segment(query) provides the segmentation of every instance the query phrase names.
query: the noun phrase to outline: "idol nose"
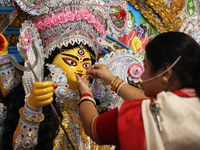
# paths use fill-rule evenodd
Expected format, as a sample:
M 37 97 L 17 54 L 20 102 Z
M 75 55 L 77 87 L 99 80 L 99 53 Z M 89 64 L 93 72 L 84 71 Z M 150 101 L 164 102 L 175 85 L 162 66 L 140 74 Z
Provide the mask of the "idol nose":
M 77 68 L 77 72 L 83 72 L 83 67 L 80 65 L 78 65 Z

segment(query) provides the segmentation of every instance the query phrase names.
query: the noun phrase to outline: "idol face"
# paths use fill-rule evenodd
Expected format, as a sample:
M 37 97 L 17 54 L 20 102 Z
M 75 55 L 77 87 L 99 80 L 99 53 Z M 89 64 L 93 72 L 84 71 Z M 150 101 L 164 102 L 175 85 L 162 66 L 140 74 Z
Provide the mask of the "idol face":
M 86 72 L 87 68 L 91 66 L 92 63 L 91 58 L 89 53 L 86 49 L 82 49 L 78 47 L 76 48 L 62 52 L 57 55 L 56 56 L 53 61 L 53 65 L 54 64 L 61 68 L 66 72 L 66 76 L 68 80 L 69 88 L 69 90 L 78 90 L 78 85 L 77 80 L 75 76 L 75 74 L 79 74 L 81 77 L 86 76 Z

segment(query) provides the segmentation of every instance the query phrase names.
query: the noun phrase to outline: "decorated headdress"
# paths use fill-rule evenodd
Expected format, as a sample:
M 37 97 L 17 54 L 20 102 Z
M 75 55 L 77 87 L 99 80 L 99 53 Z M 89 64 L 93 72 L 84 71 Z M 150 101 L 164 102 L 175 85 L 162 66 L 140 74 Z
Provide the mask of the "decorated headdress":
M 33 1 L 25 0 L 16 1 L 21 7 L 23 10 L 33 15 L 39 15 L 34 17 L 28 21 L 28 25 L 34 26 L 38 29 L 39 37 L 42 41 L 42 45 L 44 48 L 43 52 L 46 58 L 56 47 L 62 48 L 60 47 L 63 45 L 67 46 L 70 42 L 70 44 L 78 43 L 88 44 L 95 52 L 96 55 L 102 48 L 97 41 L 97 37 L 101 37 L 105 38 L 107 32 L 118 36 L 122 36 L 127 32 L 128 22 L 128 8 L 126 2 L 118 0 L 117 1 L 111 0 L 107 1 L 103 0 L 99 1 L 99 2 L 91 0 L 89 1 L 75 0 L 67 2 L 68 1 L 57 1 L 59 0 L 47 1 L 49 0 L 43 1 L 37 0 Z M 22 28 L 27 28 L 25 27 L 22 26 Z
M 99 52 L 103 49 L 103 44 L 102 46 L 100 41 L 105 39 L 107 33 L 117 36 L 122 36 L 129 31 L 128 26 L 129 25 L 128 8 L 126 1 L 116 0 L 90 0 L 86 1 L 80 0 L 65 1 L 53 0 L 52 1 L 46 0 L 47 1 L 35 0 L 32 1 L 28 0 L 16 0 L 17 4 L 25 11 L 31 15 L 28 20 L 23 23 L 20 32 L 18 48 L 22 48 L 26 49 L 30 61 L 36 59 L 40 59 L 37 67 L 34 69 L 37 74 L 41 74 L 40 79 L 43 79 L 41 71 L 44 63 L 44 58 L 48 58 L 55 49 L 63 46 L 74 45 L 75 43 L 79 44 L 81 43 L 88 46 L 92 49 L 94 54 L 97 56 Z M 33 52 L 33 46 L 37 49 L 39 56 L 35 56 Z M 32 78 L 30 72 L 25 72 L 26 77 Z M 33 78 L 30 82 L 34 82 Z M 31 88 L 32 83 L 30 83 Z

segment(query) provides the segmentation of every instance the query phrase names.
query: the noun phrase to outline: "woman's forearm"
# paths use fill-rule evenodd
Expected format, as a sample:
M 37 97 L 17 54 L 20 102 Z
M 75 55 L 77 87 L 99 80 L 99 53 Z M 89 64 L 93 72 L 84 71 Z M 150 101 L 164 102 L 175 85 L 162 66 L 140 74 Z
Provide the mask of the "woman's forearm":
M 94 105 L 91 101 L 85 101 L 81 103 L 79 107 L 79 114 L 81 121 L 83 125 L 83 127 L 85 131 L 88 136 L 91 136 L 90 125 L 91 122 L 94 117 L 98 115 L 98 113 Z
M 141 92 L 141 90 L 130 85 L 126 83 L 124 84 L 123 84 L 119 90 L 118 94 L 121 98 L 122 96 L 122 99 L 126 100 L 141 99 L 146 98 L 146 95 L 145 97 L 144 92 Z

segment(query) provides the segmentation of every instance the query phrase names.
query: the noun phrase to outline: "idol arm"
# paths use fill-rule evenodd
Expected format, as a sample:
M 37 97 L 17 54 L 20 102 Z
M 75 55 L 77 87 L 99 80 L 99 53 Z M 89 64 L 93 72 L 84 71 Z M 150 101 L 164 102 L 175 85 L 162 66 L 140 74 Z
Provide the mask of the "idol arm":
M 13 148 L 18 150 L 21 146 L 22 149 L 32 149 L 37 145 L 38 141 L 38 131 L 40 122 L 44 121 L 44 116 L 42 112 L 42 107 L 43 107 L 50 104 L 53 100 L 53 84 L 50 80 L 45 82 L 36 82 L 34 83 L 32 88 L 31 93 L 27 101 L 25 101 L 24 107 L 20 108 L 19 112 L 20 116 L 20 118 L 16 129 L 14 133 L 13 140 Z

